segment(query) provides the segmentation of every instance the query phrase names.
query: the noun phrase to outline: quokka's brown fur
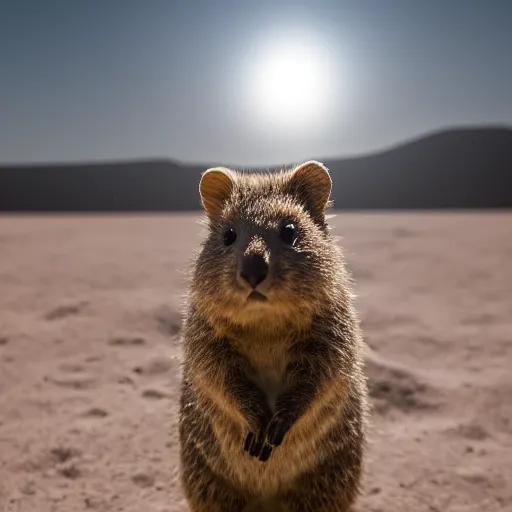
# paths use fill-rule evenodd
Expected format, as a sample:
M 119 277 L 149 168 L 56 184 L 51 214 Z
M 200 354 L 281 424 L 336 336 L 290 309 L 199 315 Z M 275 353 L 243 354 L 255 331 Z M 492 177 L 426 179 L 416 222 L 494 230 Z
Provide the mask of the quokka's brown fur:
M 241 172 L 221 168 L 209 169 L 201 178 L 200 193 L 208 221 L 208 232 L 194 265 L 183 327 L 184 360 L 180 414 L 180 437 L 182 482 L 191 512 L 240 512 L 244 510 L 278 510 L 292 512 L 347 512 L 359 493 L 367 411 L 367 386 L 363 371 L 363 341 L 353 303 L 351 284 L 339 247 L 329 232 L 325 214 L 331 191 L 331 179 L 325 166 L 312 160 L 292 169 L 275 172 Z

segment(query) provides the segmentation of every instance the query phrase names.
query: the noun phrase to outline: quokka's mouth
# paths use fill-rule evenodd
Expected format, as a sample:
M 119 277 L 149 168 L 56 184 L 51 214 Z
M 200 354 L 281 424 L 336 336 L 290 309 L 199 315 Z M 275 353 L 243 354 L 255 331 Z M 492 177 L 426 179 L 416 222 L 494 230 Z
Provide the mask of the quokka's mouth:
M 255 290 L 256 291 L 252 291 L 250 295 L 248 297 L 248 301 L 263 302 L 264 302 L 268 301 L 267 297 L 259 292 Z

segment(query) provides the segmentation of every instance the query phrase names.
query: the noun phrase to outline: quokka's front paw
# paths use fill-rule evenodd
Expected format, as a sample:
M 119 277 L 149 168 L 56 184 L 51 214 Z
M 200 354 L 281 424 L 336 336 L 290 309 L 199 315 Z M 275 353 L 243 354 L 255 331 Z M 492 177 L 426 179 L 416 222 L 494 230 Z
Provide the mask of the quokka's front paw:
M 257 458 L 261 461 L 264 462 L 268 460 L 272 451 L 272 447 L 265 441 L 267 428 L 271 416 L 269 412 L 261 414 L 257 423 L 257 427 L 249 432 L 246 437 L 244 444 L 244 450 L 252 456 Z
M 274 448 L 279 446 L 283 441 L 285 436 L 290 429 L 293 423 L 293 419 L 291 414 L 288 414 L 284 411 L 277 411 L 272 418 L 268 425 L 267 430 L 267 442 Z
M 260 431 L 256 435 L 250 431 L 246 438 L 244 446 L 244 450 L 249 453 L 252 457 L 257 457 L 260 461 L 264 462 L 268 460 L 272 452 L 272 446 L 268 444 L 265 440 L 265 433 Z

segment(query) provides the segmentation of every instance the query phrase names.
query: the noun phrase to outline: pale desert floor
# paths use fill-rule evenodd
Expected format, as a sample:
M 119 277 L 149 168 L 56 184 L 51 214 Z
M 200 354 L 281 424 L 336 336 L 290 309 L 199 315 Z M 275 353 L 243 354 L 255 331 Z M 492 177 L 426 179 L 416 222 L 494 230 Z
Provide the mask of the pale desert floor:
M 178 480 L 177 409 L 180 370 L 179 311 L 188 257 L 197 245 L 201 231 L 195 215 L 107 216 L 0 217 L 0 512 L 70 512 L 83 511 L 170 512 L 186 510 Z M 333 220 L 357 282 L 358 305 L 370 349 L 367 369 L 374 406 L 364 485 L 357 512 L 455 512 L 512 511 L 512 213 L 391 213 L 383 214 L 339 214 Z

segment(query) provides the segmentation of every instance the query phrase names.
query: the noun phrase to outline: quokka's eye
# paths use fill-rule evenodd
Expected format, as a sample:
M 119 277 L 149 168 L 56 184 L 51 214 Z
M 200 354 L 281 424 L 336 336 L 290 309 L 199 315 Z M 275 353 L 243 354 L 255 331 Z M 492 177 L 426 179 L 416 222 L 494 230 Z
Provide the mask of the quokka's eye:
M 297 238 L 297 227 L 291 222 L 284 225 L 281 229 L 280 233 L 280 237 L 283 242 L 288 245 L 293 245 Z
M 227 247 L 228 246 L 232 245 L 236 240 L 237 239 L 237 235 L 234 229 L 230 228 L 225 232 L 224 237 L 224 243 Z

